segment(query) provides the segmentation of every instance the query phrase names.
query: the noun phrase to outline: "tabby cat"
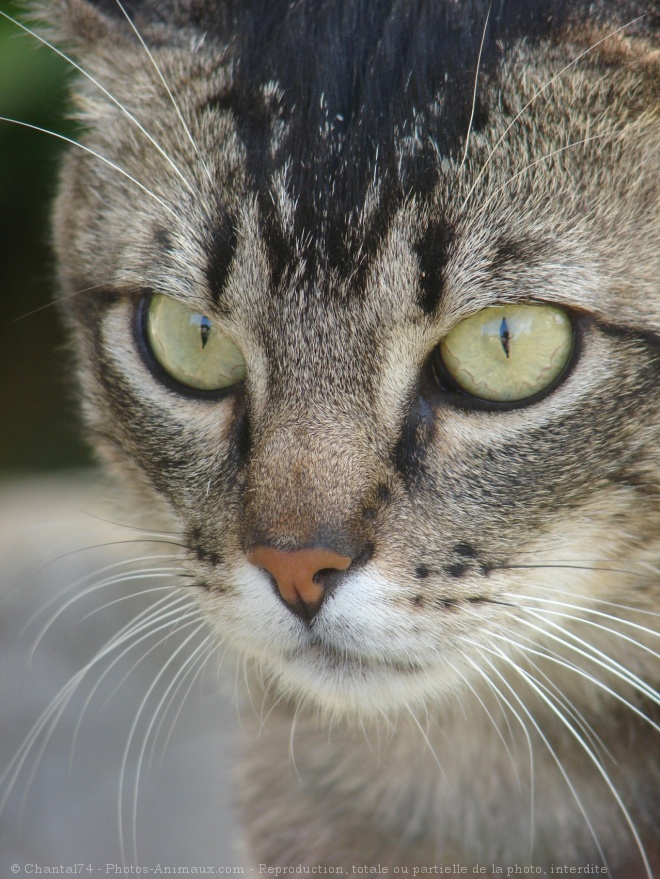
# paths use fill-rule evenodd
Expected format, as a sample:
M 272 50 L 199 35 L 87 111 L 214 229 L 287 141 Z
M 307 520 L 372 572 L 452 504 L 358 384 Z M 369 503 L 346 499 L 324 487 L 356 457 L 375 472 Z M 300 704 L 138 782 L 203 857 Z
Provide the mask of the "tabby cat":
M 565 869 L 641 877 L 660 872 L 660 138 L 660 14 L 653 0 L 52 0 L 41 4 L 41 38 L 77 60 L 72 104 L 82 132 L 64 161 L 53 226 L 61 290 L 77 353 L 87 421 L 99 454 L 146 506 L 172 517 L 191 592 L 214 632 L 248 661 L 254 720 L 236 790 L 253 863 L 275 867 L 410 868 Z

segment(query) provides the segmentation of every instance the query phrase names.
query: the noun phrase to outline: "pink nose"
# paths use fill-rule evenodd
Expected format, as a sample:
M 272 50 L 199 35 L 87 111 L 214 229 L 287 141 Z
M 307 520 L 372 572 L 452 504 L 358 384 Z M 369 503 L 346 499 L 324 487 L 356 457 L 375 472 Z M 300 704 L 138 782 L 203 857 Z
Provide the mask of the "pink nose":
M 352 564 L 352 559 L 329 550 L 313 548 L 287 552 L 266 546 L 259 546 L 247 553 L 247 558 L 250 563 L 263 568 L 271 574 L 277 585 L 281 597 L 293 612 L 308 620 L 316 614 L 320 607 L 325 594 L 323 574 L 346 570 Z

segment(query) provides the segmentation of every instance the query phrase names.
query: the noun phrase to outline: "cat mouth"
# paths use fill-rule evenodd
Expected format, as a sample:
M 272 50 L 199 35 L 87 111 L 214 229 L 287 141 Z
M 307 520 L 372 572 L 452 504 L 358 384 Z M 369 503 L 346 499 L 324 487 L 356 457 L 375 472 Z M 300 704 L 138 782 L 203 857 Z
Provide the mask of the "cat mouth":
M 325 670 L 345 671 L 349 670 L 359 673 L 367 674 L 380 671 L 386 671 L 409 675 L 417 674 L 425 671 L 424 667 L 411 659 L 403 659 L 391 657 L 376 657 L 354 652 L 345 648 L 340 648 L 319 638 L 312 638 L 307 644 L 290 653 L 289 659 L 294 662 L 307 661 L 320 662 Z

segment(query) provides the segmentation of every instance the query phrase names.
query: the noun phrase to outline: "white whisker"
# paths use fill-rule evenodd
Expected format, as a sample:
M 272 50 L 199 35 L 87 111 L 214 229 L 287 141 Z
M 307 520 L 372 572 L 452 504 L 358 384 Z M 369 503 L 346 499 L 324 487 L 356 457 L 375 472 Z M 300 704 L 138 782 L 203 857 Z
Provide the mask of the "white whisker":
M 91 155 L 127 179 L 154 200 L 176 220 L 178 220 L 178 216 L 174 209 L 147 187 L 125 170 L 109 159 L 92 149 L 73 139 L 59 133 L 21 120 L 0 116 L 0 121 L 17 125 L 53 137 L 79 149 Z
M 607 754 L 607 756 L 613 759 L 609 750 L 597 732 L 575 705 L 565 694 L 554 680 L 542 669 L 538 663 L 529 658 L 533 654 L 542 659 L 554 659 L 561 664 L 564 660 L 562 656 L 546 647 L 542 650 L 536 650 L 537 644 L 533 640 L 517 634 L 515 639 L 504 627 L 499 627 L 500 634 L 493 633 L 495 638 L 498 638 L 516 649 L 519 653 L 523 653 L 528 663 L 541 678 L 546 682 L 545 689 L 567 712 L 575 721 L 586 737 L 594 747 Z M 571 664 L 567 663 L 567 667 L 571 668 Z
M 405 708 L 411 718 L 421 734 L 425 744 L 434 761 L 438 767 L 444 778 L 448 783 L 446 772 L 435 751 L 428 737 L 427 733 L 422 726 L 411 707 L 406 703 Z
M 543 621 L 545 625 L 557 630 L 576 643 L 572 643 L 552 633 L 546 628 L 535 625 L 527 619 L 520 616 L 519 620 L 530 628 L 576 652 L 627 683 L 650 698 L 654 702 L 660 706 L 660 694 L 642 679 L 588 642 L 557 624 L 543 618 L 537 611 L 527 610 L 527 613 Z M 583 649 L 576 645 L 582 645 Z
M 104 671 L 90 692 L 84 705 L 79 718 L 74 736 L 74 742 L 82 720 L 83 715 L 89 703 L 106 676 L 121 659 L 143 641 L 165 628 L 169 628 L 174 624 L 178 628 L 189 620 L 198 619 L 199 615 L 195 607 L 185 613 L 181 613 L 181 605 L 174 600 L 168 605 L 166 610 L 148 617 L 144 624 L 134 630 L 131 634 L 137 634 L 147 628 L 147 632 L 135 641 L 130 643 L 110 664 Z M 171 633 L 169 632 L 140 656 L 125 673 L 101 706 L 101 711 L 105 708 L 121 688 L 124 683 L 141 663 L 159 646 L 170 638 Z M 168 620 L 165 624 L 156 628 L 148 628 L 164 621 Z
M 636 706 L 608 685 L 576 664 L 569 661 L 554 651 L 544 651 L 509 637 L 492 633 L 496 639 L 500 639 L 526 653 L 535 655 L 545 660 L 559 665 L 586 679 L 589 683 L 594 685 L 606 692 L 646 722 L 650 724 L 656 731 L 660 732 L 660 726 Z M 602 745 L 601 737 L 596 736 L 600 745 Z M 537 642 L 529 641 L 533 645 Z M 590 724 L 586 726 L 591 730 Z
M 580 595 L 580 601 L 600 605 L 603 607 L 610 607 L 630 613 L 639 614 L 643 616 L 660 617 L 660 612 L 641 607 L 636 607 L 630 604 L 622 604 L 612 601 L 607 601 L 603 598 L 599 598 L 589 595 Z M 527 583 L 528 587 L 539 590 L 543 592 L 550 592 L 551 595 L 567 595 L 571 598 L 575 598 L 575 593 L 567 589 L 561 589 L 555 586 L 544 586 L 539 583 Z M 617 617 L 614 618 L 622 623 L 629 624 L 629 621 L 624 617 Z M 536 601 L 547 601 L 550 599 L 542 598 L 538 598 L 534 599 L 532 595 L 526 597 Z M 586 605 L 581 604 L 579 609 L 585 609 Z M 647 631 L 654 631 L 650 629 Z
M 479 205 L 479 209 L 476 218 L 480 217 L 497 195 L 530 170 L 539 165 L 569 150 L 603 138 L 612 137 L 611 133 L 600 134 L 588 136 L 580 140 L 572 142 L 548 153 L 536 160 L 527 164 L 524 168 L 509 177 L 506 183 L 494 190 L 483 203 Z
M 649 879 L 653 879 L 653 872 L 644 846 L 634 822 L 624 802 L 598 757 L 588 745 L 544 691 L 540 684 L 528 673 L 514 662 L 502 651 L 489 651 L 498 655 L 513 668 L 515 672 L 521 676 L 546 704 L 581 747 L 598 771 L 616 802 L 630 830 L 644 865 L 645 871 Z
M 170 559 L 176 560 L 179 556 L 157 555 L 149 555 L 129 558 L 107 564 L 71 582 L 40 605 L 21 627 L 20 634 L 25 633 L 41 615 L 60 600 L 65 595 L 78 589 L 80 585 L 91 579 L 96 580 L 99 576 L 112 570 L 145 562 L 155 560 L 161 561 Z M 118 546 L 132 545 L 145 542 L 150 544 L 162 541 L 136 539 L 134 540 L 110 541 L 88 546 L 84 546 L 47 558 L 31 569 L 17 581 L 14 589 L 31 578 L 63 560 L 86 552 Z M 167 545 L 176 545 L 163 541 Z
M 295 758 L 294 747 L 295 728 L 301 705 L 297 703 L 292 719 L 289 740 L 289 752 L 292 765 L 298 781 L 302 782 L 302 779 L 298 770 Z
M 90 286 L 60 297 L 54 297 L 44 304 L 27 312 L 22 313 L 19 317 L 13 318 L 12 323 L 16 324 L 48 309 L 55 308 L 60 304 L 72 300 L 74 297 L 98 290 L 101 290 L 109 285 L 112 281 L 107 281 Z M 88 513 L 86 515 L 93 515 Z
M 135 862 L 138 863 L 137 846 L 137 808 L 140 777 L 145 754 L 151 731 L 164 704 L 168 699 L 172 689 L 177 688 L 178 679 L 182 676 L 184 680 L 191 666 L 193 670 L 201 652 L 203 659 L 209 640 L 214 636 L 208 635 L 187 657 L 166 688 L 161 698 L 152 713 L 152 717 L 142 738 L 142 742 L 135 765 L 135 779 L 133 789 L 131 822 L 133 837 L 134 854 Z M 181 645 L 178 652 L 182 649 L 201 631 L 206 627 L 203 621 Z M 148 697 L 148 694 L 138 710 L 137 720 Z M 163 667 L 163 671 L 169 665 L 169 661 Z M 154 683 L 158 680 L 159 675 Z
M 34 767 L 38 765 L 50 737 L 58 721 L 78 686 L 91 670 L 112 652 L 153 622 L 141 619 L 148 613 L 144 611 L 134 620 L 123 627 L 99 649 L 96 653 L 56 694 L 41 714 L 0 778 L 0 788 L 5 785 L 5 793 L 0 802 L 0 813 L 2 812 L 16 781 L 41 734 L 45 731 L 44 738 L 34 759 Z M 31 779 L 34 774 L 34 770 L 30 774 Z M 25 795 L 29 789 L 28 784 Z
M 149 765 L 153 762 L 156 743 L 168 713 L 186 680 L 190 676 L 190 680 L 172 720 L 170 727 L 163 743 L 158 764 L 162 767 L 166 750 L 189 694 L 205 668 L 210 658 L 217 649 L 217 644 L 214 634 L 209 634 L 203 643 L 205 651 L 182 674 L 184 665 L 178 674 L 180 680 L 172 692 L 168 701 L 161 713 L 161 719 L 152 737 L 152 748 L 149 758 Z M 185 664 L 190 664 L 188 659 Z
M 280 693 L 275 699 L 272 699 L 272 703 L 269 709 L 264 715 L 263 710 L 264 706 L 270 695 L 270 690 L 272 686 L 272 682 L 268 681 L 264 688 L 264 693 L 259 720 L 260 723 L 257 737 L 261 736 L 265 727 L 266 722 L 277 706 L 283 702 L 285 697 L 284 693 Z
M 660 638 L 660 631 L 656 629 L 651 629 L 647 626 L 643 626 L 621 616 L 617 616 L 603 611 L 566 601 L 558 601 L 552 598 L 543 598 L 532 595 L 525 595 L 525 601 L 535 601 L 573 610 L 578 610 L 583 614 L 599 617 L 633 629 L 656 638 Z M 555 614 L 602 628 L 607 632 L 624 637 L 623 633 L 619 632 L 615 629 L 610 629 L 605 626 L 599 626 L 583 617 L 566 614 L 562 611 L 552 611 L 542 607 L 537 607 L 539 613 Z M 508 591 L 503 594 L 511 598 L 517 598 L 518 606 L 524 609 L 525 605 L 520 604 L 520 596 Z M 637 610 L 637 608 L 628 608 L 622 605 L 613 605 L 623 610 Z M 645 647 L 641 643 L 632 639 L 626 639 L 640 647 Z M 650 611 L 654 617 L 658 615 Z
M 363 717 L 360 717 L 360 725 L 363 735 L 366 744 L 368 749 L 381 766 L 384 766 L 382 759 L 379 755 L 375 750 L 371 743 L 368 732 L 365 725 Z M 328 742 L 331 740 L 328 738 Z
M 470 136 L 475 113 L 478 87 L 478 80 L 482 55 L 487 29 L 492 7 L 492 0 L 490 0 L 484 25 L 477 61 L 471 111 L 466 138 L 465 148 L 462 160 L 457 172 L 459 175 L 465 164 L 467 158 L 469 147 Z
M 554 610 L 543 607 L 527 608 L 518 601 L 517 608 L 524 610 L 528 610 L 532 613 L 558 617 L 562 619 L 569 619 L 605 632 L 625 641 L 655 657 L 660 658 L 660 654 L 640 641 L 618 630 L 594 621 L 585 617 L 567 613 L 562 610 Z M 625 624 L 628 622 L 612 615 L 592 610 L 586 610 L 586 613 L 606 618 L 613 622 Z M 627 624 L 645 634 L 660 638 L 660 632 L 631 622 Z M 571 607 L 582 610 L 576 605 L 566 604 L 559 602 L 552 602 L 564 607 Z M 546 601 L 544 598 L 539 600 Z
M 29 661 L 32 662 L 41 641 L 52 626 L 70 607 L 82 599 L 98 591 L 121 584 L 143 579 L 147 576 L 155 578 L 163 577 L 172 580 L 178 569 L 163 569 L 153 568 L 143 571 L 139 570 L 128 573 L 113 575 L 78 592 L 64 602 L 47 620 L 35 637 L 34 643 L 29 655 Z M 105 570 L 111 569 L 117 565 L 109 565 Z M 149 560 L 156 558 L 169 558 L 167 557 L 153 557 Z M 64 592 L 71 591 L 69 586 Z M 95 574 L 102 573 L 103 569 Z M 79 581 L 76 586 L 80 585 Z
M 194 150 L 200 162 L 211 185 L 215 190 L 215 185 L 212 176 L 196 142 L 193 137 L 189 127 L 184 118 L 177 100 L 159 65 L 157 64 L 153 55 L 135 24 L 128 14 L 120 0 L 114 0 L 125 17 L 141 44 L 166 90 L 171 103 Z
M 108 601 L 96 608 L 80 617 L 80 622 L 90 618 L 99 613 L 101 613 L 111 607 L 134 599 L 142 596 L 152 594 L 158 592 L 165 592 L 170 593 L 178 587 L 173 584 L 162 586 L 156 586 L 123 595 L 118 598 Z M 161 574 L 158 569 L 146 569 L 144 576 L 147 577 L 171 576 L 173 572 L 165 572 Z M 120 584 L 126 581 L 122 580 L 116 581 Z M 88 593 L 94 590 L 92 589 L 87 590 Z
M 464 212 L 466 206 L 479 182 L 485 173 L 495 153 L 511 129 L 531 105 L 566 72 L 600 45 L 636 23 L 646 17 L 650 13 L 645 13 L 612 31 L 575 57 L 556 74 L 541 88 L 537 91 L 516 115 L 506 128 L 495 144 L 485 161 L 463 202 L 460 213 Z
M 205 623 L 200 623 L 169 656 L 160 669 L 144 695 L 139 705 L 134 719 L 131 725 L 122 757 L 119 773 L 119 780 L 117 798 L 117 812 L 119 839 L 119 845 L 123 866 L 126 866 L 126 852 L 123 821 L 123 808 L 124 780 L 126 776 L 129 754 L 138 723 L 146 704 L 158 683 L 167 670 L 192 639 L 205 627 Z M 136 825 L 136 811 L 133 811 L 132 834 L 132 853 L 134 863 L 138 863 Z M 139 781 L 139 763 L 136 772 Z M 137 799 L 137 789 L 134 795 Z
M 508 708 L 518 722 L 524 734 L 529 755 L 530 777 L 530 860 L 532 859 L 535 819 L 535 772 L 533 747 L 530 734 L 525 723 L 518 712 L 513 706 L 510 701 L 492 681 L 483 669 L 476 663 L 468 657 L 468 662 L 484 681 L 496 698 L 499 704 Z M 516 768 L 516 776 L 519 781 L 519 775 Z M 512 741 L 513 743 L 513 735 L 511 730 Z
M 519 671 L 518 666 L 501 651 L 493 650 L 466 638 L 479 653 L 484 661 L 488 663 L 492 670 L 501 680 L 526 715 L 544 744 L 567 785 L 569 790 L 585 821 L 603 864 L 607 867 L 607 862 L 599 840 L 591 821 L 575 787 L 561 761 L 538 723 L 514 688 L 504 676 L 484 654 L 484 650 L 506 661 L 515 671 Z
M 479 703 L 489 719 L 498 737 L 502 743 L 509 758 L 519 786 L 521 785 L 518 767 L 512 753 L 500 728 L 492 713 L 479 694 L 466 677 L 460 671 L 454 664 L 449 664 L 452 669 L 462 681 Z M 508 719 L 503 711 L 503 715 L 508 725 Z M 511 734 L 510 725 L 509 730 Z
M 43 37 L 19 21 L 0 10 L 0 15 L 7 20 L 24 31 L 63 59 L 87 79 L 117 106 L 121 111 L 151 143 L 174 170 L 191 194 L 195 196 L 195 191 L 191 184 L 171 158 L 154 138 L 149 133 L 134 115 L 107 89 L 97 80 L 65 53 L 59 49 Z

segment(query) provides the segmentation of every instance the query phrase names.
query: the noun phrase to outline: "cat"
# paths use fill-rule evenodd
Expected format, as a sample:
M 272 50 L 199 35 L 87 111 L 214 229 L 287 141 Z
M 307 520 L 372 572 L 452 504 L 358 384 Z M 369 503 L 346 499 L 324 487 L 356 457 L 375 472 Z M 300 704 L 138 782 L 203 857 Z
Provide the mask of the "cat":
M 76 353 L 86 423 L 101 460 L 143 508 L 174 523 L 186 585 L 214 633 L 247 662 L 253 714 L 236 787 L 248 849 L 259 870 L 417 871 L 418 876 L 452 863 L 467 872 L 611 872 L 620 877 L 660 875 L 660 629 L 660 50 L 658 9 L 652 0 L 617 2 L 494 0 L 57 0 L 39 5 L 42 39 L 76 59 L 73 107 L 82 132 L 63 162 L 53 226 L 61 294 Z

